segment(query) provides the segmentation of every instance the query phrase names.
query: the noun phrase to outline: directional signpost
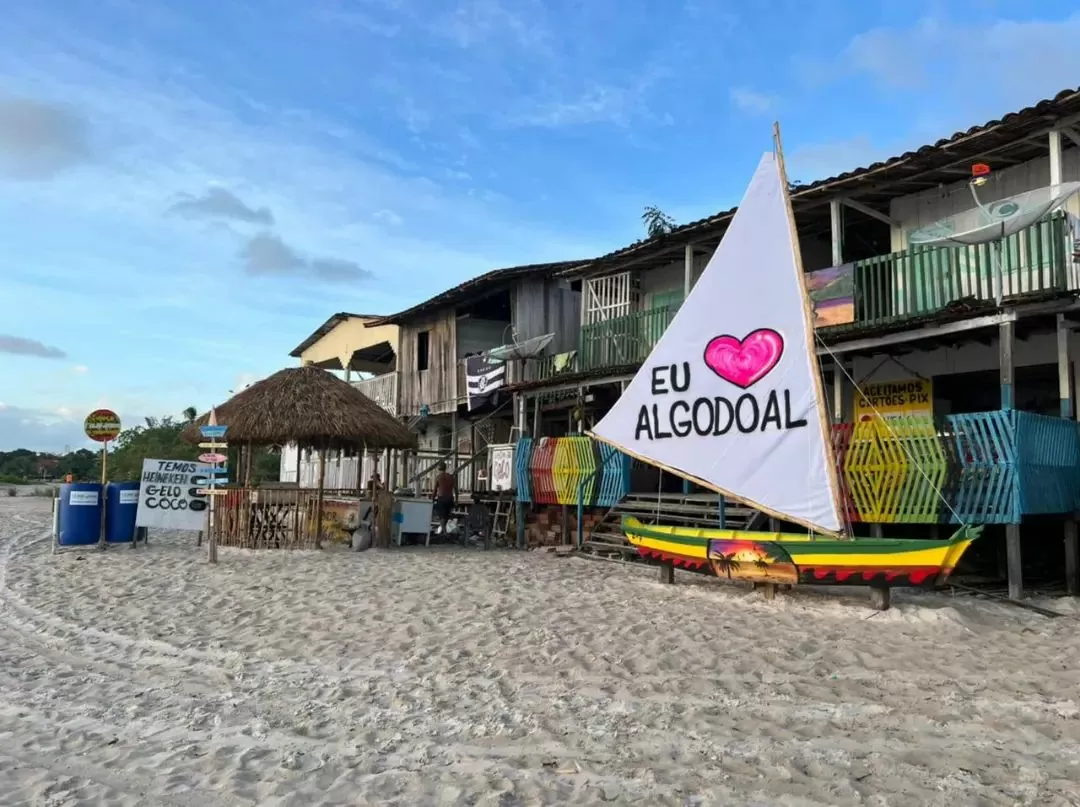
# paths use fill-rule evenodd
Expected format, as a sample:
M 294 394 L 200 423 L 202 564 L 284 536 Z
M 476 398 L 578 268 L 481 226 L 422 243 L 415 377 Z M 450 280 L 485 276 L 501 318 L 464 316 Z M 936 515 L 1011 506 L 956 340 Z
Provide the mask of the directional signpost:
M 197 494 L 209 497 L 209 518 L 208 560 L 211 563 L 217 564 L 217 543 L 215 517 L 215 502 L 217 497 L 227 492 L 221 487 L 228 483 L 226 463 L 228 445 L 225 439 L 228 427 L 217 423 L 216 410 L 211 408 L 208 423 L 200 427 L 200 433 L 205 442 L 200 443 L 199 447 L 208 453 L 200 454 L 199 461 L 209 465 L 202 487 L 197 490 Z

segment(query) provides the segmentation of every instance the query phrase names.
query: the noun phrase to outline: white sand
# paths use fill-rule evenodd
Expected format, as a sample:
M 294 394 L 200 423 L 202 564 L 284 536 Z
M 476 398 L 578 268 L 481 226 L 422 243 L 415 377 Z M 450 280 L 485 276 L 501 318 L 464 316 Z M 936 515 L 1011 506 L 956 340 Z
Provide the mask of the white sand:
M 873 613 L 861 597 L 800 593 L 767 603 L 744 589 L 683 573 L 677 586 L 661 586 L 651 570 L 537 554 L 425 550 L 280 554 L 223 552 L 219 567 L 208 567 L 188 536 L 153 537 L 150 549 L 51 555 L 46 535 L 48 500 L 0 498 L 0 804 L 71 805 L 555 805 L 612 803 L 654 805 L 947 805 L 1080 804 L 1080 642 L 1076 616 L 1054 621 L 1007 606 L 934 595 L 897 594 L 894 611 Z

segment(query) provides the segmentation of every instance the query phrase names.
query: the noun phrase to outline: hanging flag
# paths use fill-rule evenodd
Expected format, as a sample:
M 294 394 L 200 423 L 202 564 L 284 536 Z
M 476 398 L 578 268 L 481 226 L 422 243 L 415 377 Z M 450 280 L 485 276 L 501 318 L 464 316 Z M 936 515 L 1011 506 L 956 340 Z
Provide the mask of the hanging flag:
M 468 410 L 471 411 L 482 406 L 495 403 L 496 392 L 506 384 L 506 362 L 483 355 L 475 355 L 466 358 L 466 373 Z

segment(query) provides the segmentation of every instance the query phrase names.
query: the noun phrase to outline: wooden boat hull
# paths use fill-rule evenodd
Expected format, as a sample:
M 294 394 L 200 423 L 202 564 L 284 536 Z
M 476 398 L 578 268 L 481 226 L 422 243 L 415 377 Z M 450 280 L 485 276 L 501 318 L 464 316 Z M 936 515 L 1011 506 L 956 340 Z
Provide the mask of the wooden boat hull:
M 643 557 L 672 563 L 679 567 L 715 573 L 719 577 L 757 583 L 782 584 L 845 585 L 930 588 L 943 585 L 968 547 L 981 534 L 982 526 L 963 526 L 948 540 L 898 539 L 858 539 L 844 540 L 803 534 L 716 529 L 701 529 L 644 524 L 634 517 L 623 518 L 622 528 L 628 539 Z

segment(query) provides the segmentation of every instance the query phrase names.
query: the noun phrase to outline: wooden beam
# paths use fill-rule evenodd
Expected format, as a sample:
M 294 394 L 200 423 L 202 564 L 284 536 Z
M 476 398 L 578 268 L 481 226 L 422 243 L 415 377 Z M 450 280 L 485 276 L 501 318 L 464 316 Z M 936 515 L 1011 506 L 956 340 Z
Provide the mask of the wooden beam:
M 1023 599 L 1023 587 L 1021 553 L 1019 529 L 1019 524 L 1006 524 L 1006 557 L 1009 599 L 1018 600 Z
M 898 226 L 896 222 L 889 216 L 868 206 L 848 198 L 841 198 L 839 202 L 855 210 L 875 219 L 891 226 Z
M 1075 416 L 1074 394 L 1072 380 L 1070 346 L 1071 324 L 1064 313 L 1058 313 L 1056 320 L 1057 354 L 1059 385 L 1060 417 L 1067 420 L 1073 420 Z
M 1052 186 L 1060 185 L 1062 181 L 1062 154 L 1061 131 L 1057 130 L 1053 130 L 1048 133 L 1049 154 L 1050 184 Z
M 694 245 L 691 243 L 687 243 L 684 249 L 684 300 L 689 297 L 693 281 L 694 251 Z
M 1014 373 L 1015 321 L 1008 320 L 1002 322 L 999 326 L 999 365 L 1001 404 L 1001 409 L 1010 410 L 1014 408 L 1015 400 Z
M 1065 522 L 1064 529 L 1065 571 L 1067 594 L 1075 596 L 1080 590 L 1078 586 L 1078 544 L 1077 517 L 1074 512 Z
M 842 256 L 843 248 L 843 230 L 841 200 L 835 199 L 830 202 L 830 234 L 832 250 L 832 266 L 839 266 L 843 263 Z
M 1067 126 L 1061 126 L 1058 131 L 1059 131 L 1063 134 L 1077 146 L 1080 146 L 1080 134 L 1073 127 Z
M 874 337 L 870 337 L 818 347 L 817 354 L 823 356 L 872 350 L 889 345 L 931 338 L 983 328 L 998 326 L 1004 321 L 1017 318 L 1015 312 L 1001 312 L 1001 313 L 948 323 L 929 325 L 915 329 Z

